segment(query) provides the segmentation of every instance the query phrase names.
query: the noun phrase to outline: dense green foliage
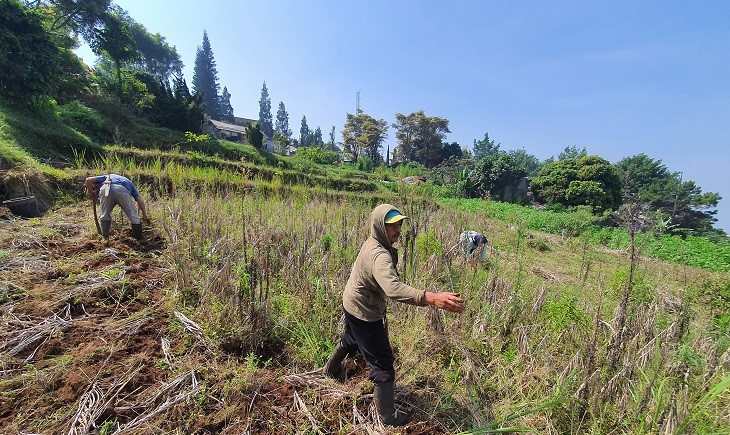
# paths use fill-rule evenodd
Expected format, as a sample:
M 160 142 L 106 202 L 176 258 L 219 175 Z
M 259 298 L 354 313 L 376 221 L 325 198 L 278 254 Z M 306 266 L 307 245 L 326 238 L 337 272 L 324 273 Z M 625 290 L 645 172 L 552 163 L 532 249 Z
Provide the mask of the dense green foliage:
M 613 165 L 605 159 L 594 155 L 590 156 L 586 155 L 578 158 L 567 158 L 546 164 L 540 171 L 538 176 L 533 180 L 531 186 L 536 199 L 549 203 L 562 204 L 568 206 L 588 205 L 598 212 L 617 209 L 621 202 L 621 185 L 619 177 Z
M 527 175 L 527 171 L 517 163 L 517 161 L 512 154 L 499 151 L 498 152 L 487 155 L 478 162 L 471 174 L 474 180 L 473 187 L 476 191 L 477 197 L 483 198 L 488 196 L 494 199 L 505 200 L 506 189 L 516 185 Z
M 634 201 L 646 205 L 653 210 L 661 211 L 665 216 L 670 217 L 673 225 L 678 228 L 698 230 L 704 232 L 709 231 L 716 220 L 714 216 L 716 206 L 721 198 L 719 194 L 710 192 L 702 193 L 702 189 L 692 181 L 682 181 L 681 173 L 671 173 L 660 160 L 653 159 L 644 154 L 623 158 L 616 166 L 623 181 L 625 194 Z
M 12 101 L 24 101 L 40 96 L 68 97 L 76 94 L 88 83 L 85 71 L 77 56 L 71 51 L 75 41 L 59 31 L 49 31 L 54 18 L 44 10 L 24 7 L 18 0 L 5 0 L 0 3 L 0 68 L 0 97 Z
M 406 115 L 399 113 L 395 115 L 396 121 L 392 126 L 396 131 L 395 135 L 397 142 L 393 157 L 395 162 L 416 162 L 429 167 L 433 167 L 443 162 L 445 153 L 444 148 L 445 133 L 450 133 L 448 119 L 432 116 L 427 116 L 422 110 Z M 451 146 L 446 152 L 450 152 Z
M 495 153 L 499 151 L 501 144 L 496 143 L 494 139 L 490 139 L 488 133 L 485 132 L 483 139 L 477 140 L 475 138 L 473 145 L 473 150 L 474 158 L 478 161 Z
M 354 115 L 348 113 L 342 133 L 344 150 L 348 153 L 356 160 L 360 157 L 366 157 L 376 164 L 380 164 L 382 161 L 381 151 L 383 143 L 387 136 L 388 123 L 382 119 L 378 120 L 365 113 L 361 112 Z

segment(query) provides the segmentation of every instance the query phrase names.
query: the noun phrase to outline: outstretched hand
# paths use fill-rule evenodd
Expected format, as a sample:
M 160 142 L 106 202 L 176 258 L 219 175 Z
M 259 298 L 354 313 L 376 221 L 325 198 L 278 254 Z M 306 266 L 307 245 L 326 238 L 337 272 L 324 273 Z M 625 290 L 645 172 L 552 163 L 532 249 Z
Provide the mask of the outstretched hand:
M 464 309 L 464 302 L 458 293 L 444 292 L 432 293 L 434 292 L 426 292 L 425 296 L 427 305 L 431 305 L 443 310 L 457 313 L 461 313 Z

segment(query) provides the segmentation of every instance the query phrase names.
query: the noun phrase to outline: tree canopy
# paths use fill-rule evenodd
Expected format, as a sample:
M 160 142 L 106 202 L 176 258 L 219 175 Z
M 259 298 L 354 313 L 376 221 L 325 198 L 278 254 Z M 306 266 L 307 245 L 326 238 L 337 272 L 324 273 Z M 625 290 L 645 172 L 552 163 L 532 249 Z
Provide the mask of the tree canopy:
M 394 152 L 394 160 L 398 162 L 416 162 L 428 167 L 434 167 L 442 162 L 445 134 L 450 132 L 448 127 L 449 121 L 444 118 L 425 115 L 424 111 L 418 111 L 408 115 L 396 114 L 396 123 L 392 124 L 396 131 L 397 146 Z
M 479 161 L 472 172 L 474 181 L 473 186 L 480 197 L 488 196 L 494 199 L 502 200 L 506 200 L 507 193 L 507 189 L 516 187 L 521 180 L 527 175 L 527 171 L 518 164 L 514 156 L 506 152 L 499 151 L 488 154 Z
M 540 171 L 538 176 L 533 179 L 531 186 L 535 198 L 543 202 L 568 206 L 588 205 L 596 212 L 616 209 L 621 203 L 621 184 L 616 168 L 609 162 L 601 157 L 592 154 L 577 158 L 571 157 L 546 164 Z
M 378 120 L 361 111 L 355 115 L 348 113 L 342 133 L 344 150 L 351 155 L 355 159 L 361 157 L 367 157 L 375 164 L 380 164 L 383 160 L 381 153 L 382 146 L 387 136 L 388 123 L 384 119 Z
M 158 33 L 152 34 L 141 24 L 132 19 L 127 16 L 128 26 L 130 32 L 135 42 L 136 49 L 139 51 L 139 55 L 135 59 L 132 66 L 149 74 L 159 81 L 168 82 L 172 80 L 174 76 L 180 76 L 182 72 L 183 64 L 175 47 L 168 44 L 165 38 Z
M 474 158 L 478 161 L 486 157 L 494 154 L 498 152 L 500 148 L 501 144 L 495 143 L 495 141 L 490 139 L 488 134 L 485 131 L 484 138 L 478 141 L 474 139 L 473 148 Z
M 104 15 L 102 28 L 94 30 L 94 36 L 90 42 L 91 49 L 98 55 L 106 55 L 113 61 L 116 71 L 118 82 L 118 93 L 121 99 L 123 92 L 122 78 L 121 71 L 122 67 L 125 63 L 130 62 L 138 58 L 140 54 L 138 50 L 127 19 L 126 13 L 120 7 L 113 7 L 111 12 Z
M 660 160 L 654 159 L 642 153 L 622 159 L 616 165 L 622 180 L 626 200 L 636 202 L 661 212 L 671 218 L 670 223 L 681 228 L 692 229 L 704 232 L 710 230 L 715 221 L 716 208 L 721 198 L 720 194 L 710 192 L 702 193 L 702 189 L 691 180 L 683 181 L 681 172 L 671 172 Z
M 70 38 L 65 38 L 46 30 L 53 17 L 42 10 L 26 8 L 17 0 L 0 1 L 0 39 L 0 95 L 7 99 L 20 101 L 44 95 L 55 95 L 64 90 L 77 90 L 86 83 L 87 76 L 82 64 L 72 50 L 75 40 Z

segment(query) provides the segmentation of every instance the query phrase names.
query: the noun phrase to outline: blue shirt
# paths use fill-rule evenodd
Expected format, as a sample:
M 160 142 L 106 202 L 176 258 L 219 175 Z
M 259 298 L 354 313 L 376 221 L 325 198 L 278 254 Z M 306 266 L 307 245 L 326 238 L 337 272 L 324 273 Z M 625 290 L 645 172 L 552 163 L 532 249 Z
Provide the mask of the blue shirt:
M 134 199 L 139 199 L 140 195 L 139 193 L 131 181 L 127 178 L 123 176 L 115 174 L 109 174 L 111 184 L 118 184 L 124 186 L 130 193 Z M 106 174 L 101 176 L 97 176 L 95 182 L 96 183 L 100 184 L 105 182 L 107 178 Z

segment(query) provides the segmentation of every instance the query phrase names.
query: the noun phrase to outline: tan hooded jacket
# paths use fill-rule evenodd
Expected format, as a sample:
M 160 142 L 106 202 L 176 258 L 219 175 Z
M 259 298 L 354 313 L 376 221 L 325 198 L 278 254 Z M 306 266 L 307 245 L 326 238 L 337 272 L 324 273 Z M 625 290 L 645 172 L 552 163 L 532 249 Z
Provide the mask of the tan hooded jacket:
M 370 236 L 364 243 L 352 268 L 351 273 L 343 294 L 343 306 L 346 311 L 360 320 L 373 322 L 384 319 L 387 305 L 387 298 L 414 305 L 425 306 L 425 292 L 400 282 L 396 269 L 397 261 L 397 252 L 388 239 L 385 227 L 385 215 L 390 211 L 399 209 L 389 204 L 381 204 L 375 208 L 371 214 L 371 225 Z

